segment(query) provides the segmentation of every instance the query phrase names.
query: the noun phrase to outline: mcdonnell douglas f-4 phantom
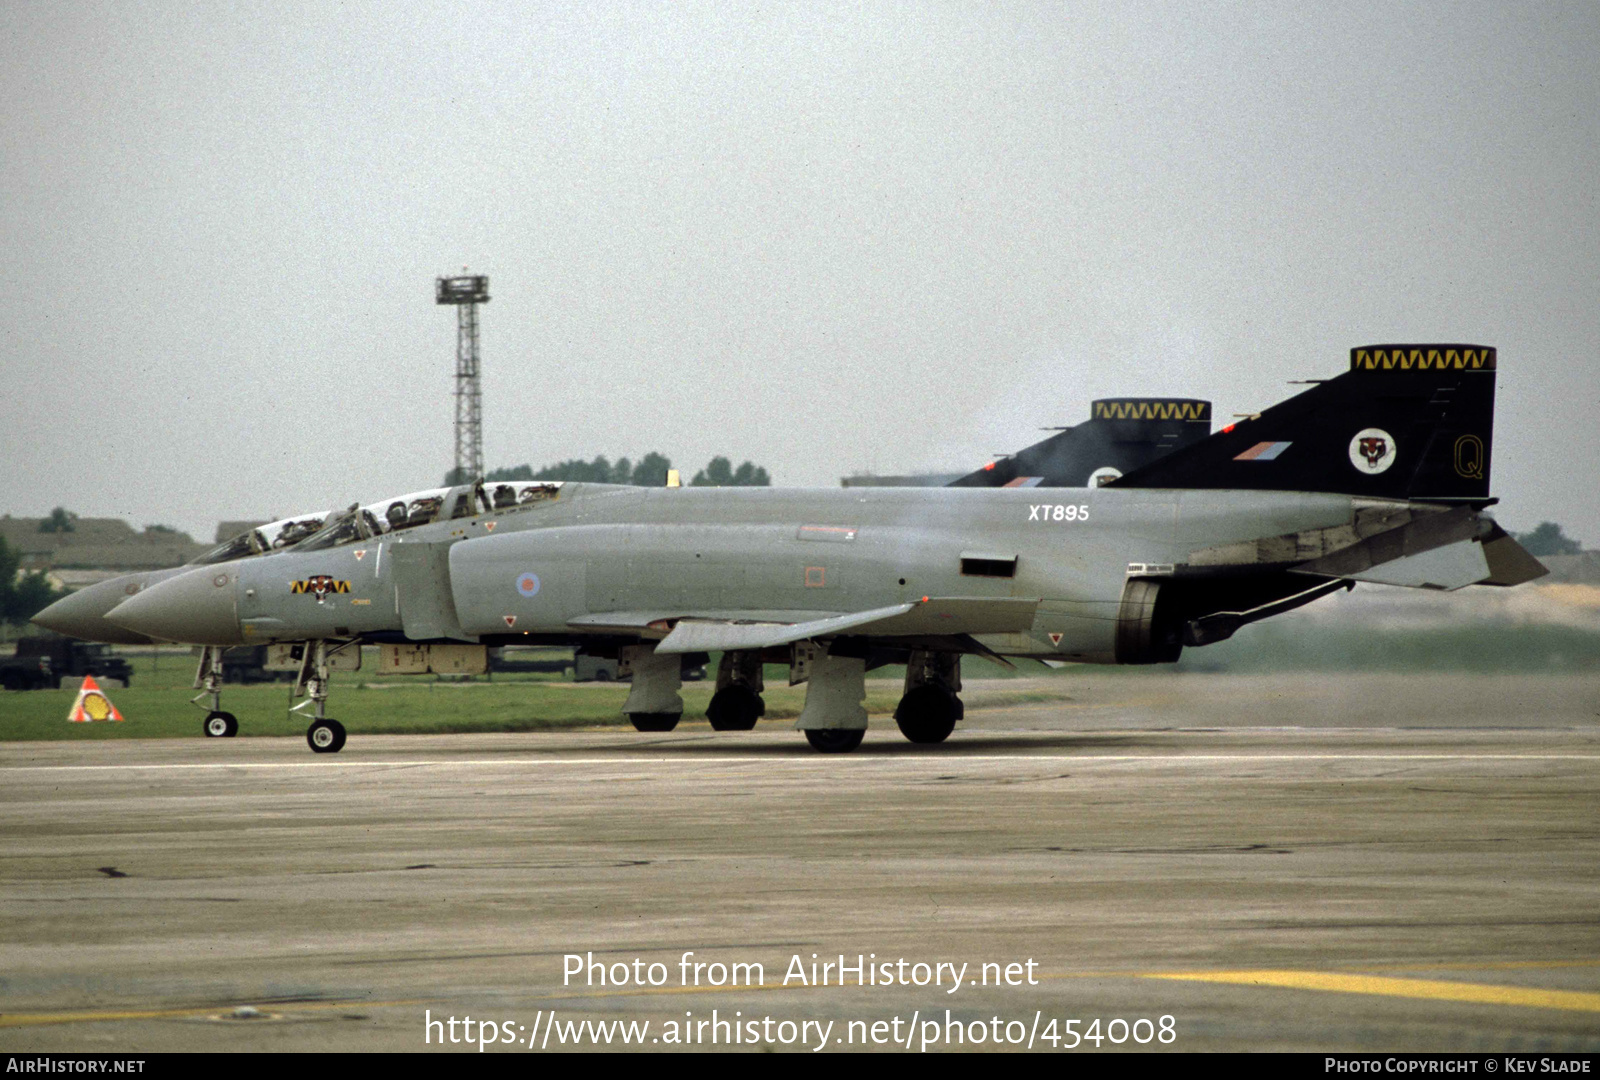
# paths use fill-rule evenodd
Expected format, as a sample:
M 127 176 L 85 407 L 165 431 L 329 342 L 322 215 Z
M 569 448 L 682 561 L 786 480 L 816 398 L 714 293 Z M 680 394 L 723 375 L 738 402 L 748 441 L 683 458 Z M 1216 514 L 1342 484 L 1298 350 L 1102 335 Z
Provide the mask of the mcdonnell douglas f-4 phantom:
M 1115 398 L 1092 401 L 1089 421 L 1054 430 L 1058 433 L 953 481 L 952 486 L 991 487 L 1093 487 L 1205 437 L 1210 433 L 1210 402 L 1191 399 L 1149 398 Z M 246 531 L 216 546 L 182 567 L 122 575 L 71 594 L 35 615 L 31 621 L 57 632 L 86 640 L 126 644 L 149 644 L 151 639 L 105 620 L 106 613 L 142 589 L 199 566 L 283 553 L 320 530 L 331 516 L 326 512 L 284 519 Z M 333 537 L 335 543 L 355 537 L 369 539 L 449 518 L 471 517 L 548 496 L 557 489 L 538 483 L 478 485 L 435 488 L 350 507 L 343 531 Z M 203 726 L 207 736 L 227 737 L 238 733 L 238 718 L 221 708 L 224 646 L 202 646 L 195 680 L 196 704 L 207 698 L 209 707 Z M 685 656 L 686 666 L 698 665 L 699 657 Z
M 679 658 L 683 653 L 723 652 L 709 717 L 718 729 L 751 728 L 762 711 L 762 664 L 787 663 L 792 683 L 807 682 L 806 704 L 795 725 L 819 751 L 853 750 L 867 725 L 863 676 L 870 665 L 904 662 L 908 669 L 896 723 L 913 742 L 940 743 L 958 720 L 961 654 L 1108 663 L 1158 663 L 1360 581 L 1438 588 L 1519 583 L 1545 571 L 1487 516 L 1496 352 L 1473 345 L 1387 345 L 1353 349 L 1349 371 L 1097 488 L 646 489 L 584 484 L 547 485 L 546 496 L 385 536 L 349 514 L 282 556 L 196 569 L 149 588 L 111 610 L 110 621 L 155 638 L 220 646 L 265 641 L 308 641 L 309 691 L 317 709 L 307 740 L 320 753 L 340 749 L 345 731 L 325 714 L 327 655 L 365 640 L 438 644 L 582 644 L 591 652 L 614 648 L 634 677 L 624 711 L 640 730 L 670 730 L 680 717 Z

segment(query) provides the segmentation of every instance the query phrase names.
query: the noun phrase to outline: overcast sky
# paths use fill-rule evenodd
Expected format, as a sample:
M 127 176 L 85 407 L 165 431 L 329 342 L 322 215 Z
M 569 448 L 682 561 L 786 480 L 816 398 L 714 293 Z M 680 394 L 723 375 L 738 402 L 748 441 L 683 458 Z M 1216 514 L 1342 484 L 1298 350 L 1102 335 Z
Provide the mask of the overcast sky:
M 1391 341 L 1477 342 L 1500 348 L 1494 480 L 1501 522 L 1518 531 L 1550 518 L 1600 547 L 1600 4 L 1286 4 L 610 5 L 87 3 L 0 4 L 0 235 L 4 235 L 0 511 L 36 516 L 59 504 L 84 515 L 173 524 L 207 540 L 219 519 L 286 515 L 433 485 L 453 464 L 454 311 L 433 304 L 433 278 L 467 267 L 492 279 L 482 321 L 485 457 L 491 467 L 660 450 L 690 472 L 718 453 L 764 465 L 781 485 L 834 485 L 849 472 L 973 467 L 1086 415 L 1094 396 L 1171 394 L 1212 398 L 1219 416 L 1255 411 L 1295 391 L 1286 380 L 1338 374 L 1352 345 Z

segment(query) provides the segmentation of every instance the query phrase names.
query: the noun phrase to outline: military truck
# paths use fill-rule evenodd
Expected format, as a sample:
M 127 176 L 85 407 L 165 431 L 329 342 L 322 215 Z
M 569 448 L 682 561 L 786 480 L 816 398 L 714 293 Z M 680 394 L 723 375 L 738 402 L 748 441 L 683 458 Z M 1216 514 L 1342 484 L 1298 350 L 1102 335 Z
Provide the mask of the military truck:
M 127 661 L 112 654 L 108 645 L 81 641 L 56 635 L 36 635 L 19 638 L 14 657 L 0 662 L 0 685 L 9 690 L 59 689 L 64 679 L 91 675 L 101 680 L 119 680 L 124 687 L 130 683 L 132 669 Z
M 497 672 L 563 672 L 570 667 L 573 671 L 573 682 L 608 682 L 618 680 L 619 662 L 615 656 L 592 655 L 581 648 L 574 651 L 570 659 L 525 658 L 525 651 L 514 647 L 490 648 L 488 655 L 488 669 L 491 674 Z M 686 656 L 681 668 L 681 678 L 686 682 L 706 679 L 706 661 L 700 653 Z
M 561 673 L 573 665 L 569 650 L 565 656 L 554 658 L 549 657 L 550 650 L 535 650 L 510 647 L 498 647 L 488 649 L 487 669 L 490 674 L 497 673 Z
M 275 681 L 294 681 L 297 668 L 269 667 L 269 647 L 265 645 L 250 645 L 227 648 L 223 654 L 223 681 L 227 683 L 246 684 Z
M 574 682 L 596 681 L 607 682 L 617 680 L 620 662 L 614 657 L 593 656 L 579 648 L 574 654 Z

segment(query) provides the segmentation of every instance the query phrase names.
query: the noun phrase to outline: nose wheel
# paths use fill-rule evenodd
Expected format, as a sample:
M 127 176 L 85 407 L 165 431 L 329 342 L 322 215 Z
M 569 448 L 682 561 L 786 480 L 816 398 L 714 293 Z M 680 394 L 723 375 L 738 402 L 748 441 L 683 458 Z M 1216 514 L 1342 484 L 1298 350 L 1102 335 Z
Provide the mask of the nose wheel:
M 320 718 L 311 725 L 307 732 L 307 740 L 311 750 L 316 753 L 338 753 L 346 743 L 346 732 L 343 726 L 335 720 Z
M 330 656 L 344 649 L 354 647 L 359 661 L 359 638 L 331 645 L 327 640 L 319 640 L 305 643 L 301 657 L 301 665 L 291 697 L 304 693 L 307 700 L 289 710 L 291 714 L 301 711 L 309 706 L 313 708 L 313 721 L 307 731 L 307 742 L 312 751 L 319 754 L 340 752 L 346 741 L 346 730 L 340 723 L 323 716 L 329 691 Z
M 190 702 L 202 708 L 208 708 L 200 702 L 204 698 L 209 698 L 209 708 L 203 723 L 203 731 L 206 737 L 234 737 L 238 730 L 238 722 L 233 713 L 221 710 L 221 692 L 224 671 L 223 660 L 224 649 L 216 646 L 207 646 L 202 648 L 193 686 L 200 691 Z

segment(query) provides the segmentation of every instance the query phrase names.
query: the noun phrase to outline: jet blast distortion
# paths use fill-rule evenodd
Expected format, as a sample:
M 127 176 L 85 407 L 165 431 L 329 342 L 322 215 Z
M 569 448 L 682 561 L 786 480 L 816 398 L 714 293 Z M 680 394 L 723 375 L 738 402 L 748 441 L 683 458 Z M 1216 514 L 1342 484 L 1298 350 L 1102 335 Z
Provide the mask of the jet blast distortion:
M 483 475 L 478 305 L 489 301 L 487 276 L 458 276 L 436 278 L 436 302 L 441 305 L 455 305 L 458 312 L 458 332 L 456 356 L 455 423 L 455 453 L 454 478 L 457 483 L 472 482 Z

